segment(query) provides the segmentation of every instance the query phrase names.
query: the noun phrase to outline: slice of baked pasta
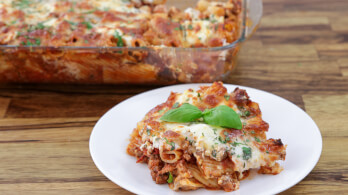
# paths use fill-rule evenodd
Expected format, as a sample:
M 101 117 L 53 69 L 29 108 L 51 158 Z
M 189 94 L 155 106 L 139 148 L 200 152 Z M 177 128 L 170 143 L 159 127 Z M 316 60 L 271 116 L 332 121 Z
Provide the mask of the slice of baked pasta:
M 237 88 L 230 94 L 221 82 L 216 82 L 209 86 L 201 86 L 199 90 L 189 89 L 182 93 L 171 93 L 167 101 L 150 110 L 133 131 L 127 151 L 131 155 L 136 157 L 138 162 L 147 163 L 154 181 L 159 184 L 168 183 L 173 190 L 194 190 L 199 188 L 216 189 L 222 189 L 226 191 L 233 191 L 239 189 L 239 181 L 247 177 L 251 169 L 258 169 L 258 173 L 265 174 L 278 174 L 283 170 L 276 161 L 285 160 L 286 152 L 286 146 L 278 139 L 267 139 L 265 133 L 269 127 L 268 123 L 262 120 L 262 115 L 257 103 L 251 101 L 245 90 Z

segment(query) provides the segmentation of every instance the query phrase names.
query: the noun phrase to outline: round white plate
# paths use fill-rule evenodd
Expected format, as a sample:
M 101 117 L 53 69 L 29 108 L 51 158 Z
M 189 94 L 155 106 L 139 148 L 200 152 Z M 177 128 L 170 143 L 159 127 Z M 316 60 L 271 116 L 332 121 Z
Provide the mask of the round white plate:
M 165 102 L 171 91 L 176 92 L 181 92 L 190 88 L 197 89 L 202 85 L 211 85 L 209 84 L 184 84 L 182 85 L 175 85 L 152 90 L 132 97 L 120 103 L 104 114 L 94 127 L 90 137 L 90 151 L 93 161 L 101 172 L 112 181 L 122 187 L 136 194 L 203 194 L 259 194 L 275 194 L 285 190 L 291 187 L 303 179 L 314 167 L 318 161 L 322 150 L 322 140 L 320 132 L 314 121 L 301 109 L 292 103 L 278 96 L 259 90 L 247 87 L 226 84 L 224 85 L 230 93 L 236 86 L 246 90 L 252 101 L 259 103 L 263 116 L 263 120 L 269 123 L 270 127 L 266 137 L 271 138 L 281 138 L 282 142 L 287 145 L 287 151 L 286 160 L 280 164 L 285 168 L 279 175 L 262 175 L 256 174 L 252 178 L 241 181 L 240 189 L 234 192 L 228 193 L 221 191 L 211 191 L 204 189 L 186 192 L 175 192 L 170 189 L 167 184 L 157 185 L 152 179 L 146 164 L 142 164 L 136 163 L 135 157 L 129 156 L 126 152 L 126 148 L 129 142 L 128 140 L 132 131 L 136 126 L 137 122 L 141 120 L 148 111 L 160 103 Z

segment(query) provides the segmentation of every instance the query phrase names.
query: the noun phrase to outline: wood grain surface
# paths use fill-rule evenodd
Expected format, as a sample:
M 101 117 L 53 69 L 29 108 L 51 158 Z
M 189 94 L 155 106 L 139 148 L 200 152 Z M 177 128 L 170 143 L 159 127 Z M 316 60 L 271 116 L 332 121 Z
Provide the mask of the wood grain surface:
M 228 78 L 226 82 L 257 88 L 271 92 L 287 99 L 304 109 L 317 122 L 323 137 L 323 151 L 319 163 L 303 181 L 281 194 L 348 194 L 348 51 L 348 0 L 264 0 L 264 14 L 261 26 L 251 39 L 247 41 L 241 51 L 236 71 Z M 51 85 L 38 85 L 0 84 L 0 194 L 129 194 L 131 193 L 114 184 L 101 174 L 92 161 L 89 153 L 88 142 L 91 131 L 98 118 L 114 105 L 136 94 L 155 88 L 156 86 L 105 86 Z

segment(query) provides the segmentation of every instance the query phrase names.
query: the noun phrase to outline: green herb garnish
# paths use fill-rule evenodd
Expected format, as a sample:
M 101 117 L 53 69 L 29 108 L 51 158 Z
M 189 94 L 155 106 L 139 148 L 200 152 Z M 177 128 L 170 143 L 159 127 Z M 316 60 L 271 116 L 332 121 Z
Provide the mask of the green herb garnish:
M 178 108 L 179 104 L 179 102 L 175 102 L 172 107 L 173 108 Z
M 88 29 L 92 29 L 93 27 L 91 23 L 89 22 L 84 21 L 84 22 L 81 23 L 84 24 L 87 28 Z
M 167 141 L 165 142 L 171 146 L 171 150 L 174 150 L 175 148 L 175 143 L 173 142 L 169 142 L 167 138 L 163 138 Z
M 249 147 L 242 147 L 243 153 L 243 159 L 246 160 L 250 159 L 252 154 L 251 152 L 251 148 Z
M 260 139 L 257 137 L 255 137 L 255 140 L 258 142 L 260 142 Z
M 123 43 L 122 36 L 117 32 L 119 31 L 115 31 L 114 37 L 117 39 L 117 46 L 119 47 L 123 47 L 124 45 L 124 41 Z
M 216 126 L 228 127 L 229 128 L 242 129 L 242 124 L 240 119 L 237 113 L 231 108 L 225 105 L 220 105 L 220 106 L 210 109 L 206 109 L 203 113 L 203 118 L 205 123 Z
M 36 28 L 39 29 L 44 29 L 45 27 L 43 23 L 38 23 Z
M 146 131 L 147 129 L 147 135 L 151 135 L 151 129 L 147 128 Z
M 190 122 L 195 120 L 201 117 L 202 115 L 202 113 L 197 107 L 187 103 L 183 103 L 181 107 L 173 109 L 170 110 L 165 113 L 160 119 L 164 121 L 171 122 Z
M 250 116 L 250 111 L 245 111 L 243 115 L 246 116 Z
M 212 150 L 212 156 L 215 157 L 216 157 L 217 153 L 217 151 L 216 150 Z
M 19 9 L 23 9 L 29 7 L 30 3 L 31 4 L 30 0 L 18 0 L 20 1 L 16 1 L 12 2 L 12 6 L 14 7 L 18 7 Z
M 224 95 L 225 100 L 228 101 L 229 101 L 230 97 L 230 95 Z
M 167 180 L 168 183 L 172 183 L 173 181 L 173 176 L 171 172 L 169 172 L 169 176 Z
M 191 122 L 198 119 L 202 117 L 204 122 L 210 125 L 219 126 L 230 128 L 241 129 L 242 125 L 241 121 L 238 115 L 234 110 L 227 106 L 223 105 L 211 109 L 207 109 L 203 112 L 195 106 L 187 103 L 184 103 L 181 107 L 170 110 L 165 113 L 160 119 L 164 121 L 171 122 Z

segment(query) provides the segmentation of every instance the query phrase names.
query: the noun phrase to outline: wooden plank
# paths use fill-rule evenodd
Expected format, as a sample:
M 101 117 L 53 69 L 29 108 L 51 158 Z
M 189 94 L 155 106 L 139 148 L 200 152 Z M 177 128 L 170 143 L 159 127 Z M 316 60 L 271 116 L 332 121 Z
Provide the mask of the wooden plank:
M 348 25 L 347 27 L 348 21 L 348 20 L 347 16 L 341 16 L 343 15 L 335 17 L 330 18 L 330 23 L 332 27 L 333 30 L 336 31 L 340 31 L 347 32 L 348 30 Z
M 306 110 L 311 117 L 315 120 L 321 130 L 323 136 L 348 136 L 348 127 L 345 122 L 348 118 L 348 94 L 342 95 L 329 95 L 311 94 L 309 95 L 303 95 L 303 98 Z
M 7 112 L 7 117 L 14 118 L 27 118 L 50 117 L 89 117 L 102 116 L 105 112 L 118 103 L 123 100 L 124 100 L 132 95 L 89 95 L 62 95 L 52 94 L 38 94 L 34 96 L 30 95 L 19 97 L 13 97 L 11 104 Z
M 80 195 L 101 194 L 106 195 L 126 195 L 133 194 L 116 185 L 110 181 L 99 181 L 97 182 L 78 182 L 56 183 L 27 183 L 5 184 L 0 184 L 0 191 L 5 194 L 10 195 L 27 194 L 48 195 L 52 194 L 53 195 L 69 194 Z
M 319 16 L 315 17 L 307 16 L 301 16 L 303 15 L 295 17 L 296 16 L 290 17 L 282 17 L 266 16 L 262 18 L 262 28 L 273 27 L 279 28 L 284 27 L 308 26 L 321 25 L 329 25 L 329 20 L 327 17 Z
M 6 113 L 11 100 L 10 98 L 1 98 L 0 96 L 0 118 L 3 118 L 4 117 Z
M 105 181 L 108 181 L 99 171 L 95 166 L 90 157 L 88 143 L 88 141 L 67 141 L 62 143 L 52 142 L 27 142 L 5 143 L 1 143 L 0 156 L 1 159 L 0 164 L 1 167 L 0 172 L 0 184 L 21 183 L 34 183 L 69 182 Z
M 298 45 L 286 44 L 282 44 L 280 45 L 276 44 L 274 45 L 268 45 L 262 48 L 263 49 L 251 47 L 243 48 L 243 52 L 240 52 L 240 58 L 250 58 L 252 55 L 252 59 L 259 62 L 295 62 L 312 61 L 319 60 L 317 52 L 314 46 L 312 45 Z
M 333 44 L 316 44 L 315 47 L 318 52 L 318 53 L 322 59 L 335 59 L 341 57 L 346 57 L 348 53 L 348 43 L 344 42 L 345 43 Z
M 344 148 L 348 148 L 348 137 L 333 136 L 331 137 L 324 137 L 323 142 L 323 149 L 321 157 L 317 165 L 314 169 L 305 179 L 295 186 L 286 191 L 280 194 L 345 194 L 348 189 L 348 164 L 346 163 L 348 159 L 348 151 Z M 330 129 L 321 128 L 325 131 Z
M 338 58 L 338 63 L 340 67 L 342 75 L 348 77 L 348 58 L 340 58 L 339 60 Z

